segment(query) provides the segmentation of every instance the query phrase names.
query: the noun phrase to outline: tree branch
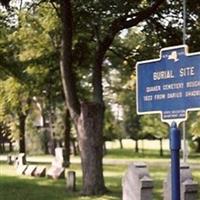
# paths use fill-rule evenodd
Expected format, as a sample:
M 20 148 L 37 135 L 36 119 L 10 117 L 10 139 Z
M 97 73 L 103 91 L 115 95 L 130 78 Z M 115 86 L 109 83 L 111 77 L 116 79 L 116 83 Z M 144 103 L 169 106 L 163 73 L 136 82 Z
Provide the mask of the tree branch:
M 97 46 L 95 61 L 95 65 L 93 69 L 93 86 L 94 90 L 93 92 L 94 100 L 97 102 L 102 103 L 103 101 L 103 97 L 102 92 L 103 94 L 102 87 L 102 66 L 107 49 L 108 50 L 112 43 L 117 33 L 121 30 L 135 26 L 140 22 L 147 18 L 156 12 L 160 5 L 164 3 L 166 1 L 164 0 L 156 0 L 154 4 L 146 9 L 137 13 L 133 14 L 133 19 L 127 20 L 131 17 L 127 15 L 125 15 L 120 17 L 114 20 L 111 25 L 107 32 L 108 34 L 104 37 L 102 41 L 99 41 L 98 48 Z
M 52 0 L 50 0 L 50 2 L 52 6 L 55 10 L 58 17 L 61 18 L 61 15 L 59 11 L 59 10 L 58 6 L 57 8 L 55 2 Z
M 76 85 L 75 75 L 72 68 L 72 49 L 73 25 L 73 19 L 71 7 L 71 1 L 69 0 L 65 0 L 61 2 L 61 17 L 63 27 L 62 34 L 61 54 L 60 65 L 61 74 L 65 97 L 66 102 L 70 112 L 70 114 L 73 120 L 76 120 L 78 116 L 80 113 L 80 104 L 78 100 L 77 94 Z
M 140 22 L 144 20 L 145 19 L 146 19 L 156 12 L 161 5 L 166 1 L 164 0 L 158 0 L 150 7 L 149 7 L 146 9 L 137 13 L 136 12 L 136 17 L 127 21 L 122 22 L 120 31 L 121 30 L 132 27 L 136 25 Z

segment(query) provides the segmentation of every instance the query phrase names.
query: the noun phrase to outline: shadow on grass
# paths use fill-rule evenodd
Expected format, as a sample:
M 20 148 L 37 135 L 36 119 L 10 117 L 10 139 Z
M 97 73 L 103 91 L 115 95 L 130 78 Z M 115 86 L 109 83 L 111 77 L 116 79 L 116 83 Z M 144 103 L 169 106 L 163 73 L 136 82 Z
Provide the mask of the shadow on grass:
M 0 179 L 0 196 L 2 200 L 46 200 L 44 199 L 53 200 L 76 200 L 81 199 L 88 200 L 95 199 L 104 200 L 102 199 L 109 200 L 117 200 L 121 199 L 119 198 L 121 194 L 116 190 L 118 190 L 118 186 L 113 186 L 114 190 L 103 196 L 89 197 L 81 197 L 80 194 L 80 183 L 78 183 L 78 187 L 76 192 L 70 192 L 66 190 L 65 185 L 66 185 L 65 180 L 53 180 L 45 178 L 38 178 L 26 177 L 20 176 L 22 177 L 17 177 L 1 176 Z

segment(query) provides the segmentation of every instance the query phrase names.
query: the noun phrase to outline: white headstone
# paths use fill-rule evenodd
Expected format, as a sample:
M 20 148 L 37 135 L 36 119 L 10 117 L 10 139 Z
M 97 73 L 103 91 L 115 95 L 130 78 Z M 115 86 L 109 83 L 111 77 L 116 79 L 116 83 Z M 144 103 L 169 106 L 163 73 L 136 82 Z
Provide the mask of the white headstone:
M 58 179 L 65 178 L 65 169 L 61 167 L 52 166 L 48 169 L 47 174 L 47 176 L 54 179 Z
M 153 182 L 149 175 L 148 169 L 144 163 L 133 163 L 129 165 L 128 169 L 125 174 L 122 181 L 123 191 L 123 200 L 152 200 L 152 196 Z
M 41 177 L 45 177 L 46 173 L 46 167 L 41 166 L 37 166 L 36 170 L 34 172 L 34 176 Z
M 197 182 L 193 181 L 192 175 L 192 171 L 191 170 L 187 164 L 182 164 L 180 167 L 180 176 L 181 194 L 181 200 L 197 200 L 198 185 Z M 164 200 L 171 200 L 171 170 L 169 170 L 168 175 L 163 185 L 164 189 Z
M 33 176 L 36 169 L 36 166 L 32 165 L 29 165 L 26 169 L 24 173 L 24 174 L 29 176 Z
M 20 175 L 24 174 L 26 169 L 27 169 L 27 165 L 18 165 L 17 168 L 17 174 Z

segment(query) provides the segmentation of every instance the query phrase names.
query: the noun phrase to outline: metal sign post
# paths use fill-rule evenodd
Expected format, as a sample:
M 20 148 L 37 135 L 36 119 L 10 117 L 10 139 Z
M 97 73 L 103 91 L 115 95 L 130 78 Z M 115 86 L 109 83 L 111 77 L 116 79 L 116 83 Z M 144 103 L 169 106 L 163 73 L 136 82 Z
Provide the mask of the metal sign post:
M 180 130 L 177 128 L 179 124 L 187 119 L 187 111 L 200 110 L 200 52 L 189 54 L 187 45 L 182 45 L 161 49 L 160 58 L 152 60 L 138 62 L 136 66 L 137 82 L 136 94 L 137 104 L 137 114 L 147 114 L 160 113 L 162 120 L 170 125 L 170 140 L 171 158 L 172 200 L 180 200 L 180 163 L 179 152 L 181 144 Z
M 181 138 L 180 129 L 177 128 L 177 124 L 174 122 L 173 122 L 170 128 L 170 141 L 171 159 L 171 185 L 172 191 L 171 189 L 172 200 L 180 200 L 180 162 L 179 153 L 181 146 Z

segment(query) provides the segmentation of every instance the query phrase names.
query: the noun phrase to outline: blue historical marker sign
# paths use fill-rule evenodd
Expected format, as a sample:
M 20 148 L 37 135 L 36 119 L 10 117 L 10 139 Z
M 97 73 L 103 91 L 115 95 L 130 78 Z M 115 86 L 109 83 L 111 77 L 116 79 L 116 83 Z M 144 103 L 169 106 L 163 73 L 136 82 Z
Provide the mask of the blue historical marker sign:
M 137 79 L 137 110 L 138 114 L 158 113 L 162 113 L 162 120 L 168 122 L 170 125 L 172 121 L 179 123 L 187 119 L 187 111 L 192 110 L 200 110 L 200 52 L 196 53 L 188 54 L 188 48 L 185 44 L 181 46 L 171 47 L 162 49 L 160 55 L 159 59 L 138 62 L 136 67 Z

